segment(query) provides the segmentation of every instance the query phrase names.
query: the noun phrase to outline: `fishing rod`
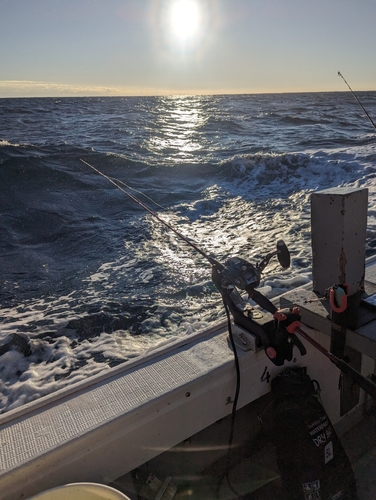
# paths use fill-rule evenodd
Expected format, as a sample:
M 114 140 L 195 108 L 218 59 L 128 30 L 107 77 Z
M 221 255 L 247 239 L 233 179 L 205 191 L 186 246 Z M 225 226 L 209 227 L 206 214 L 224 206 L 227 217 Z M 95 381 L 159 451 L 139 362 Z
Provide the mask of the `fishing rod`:
M 376 125 L 372 119 L 369 114 L 364 107 L 356 95 L 353 91 L 348 83 L 341 73 L 338 70 L 338 75 L 342 78 L 348 87 L 354 97 L 363 110 L 370 121 L 375 129 L 376 129 Z
M 119 185 L 121 181 L 111 178 L 86 161 L 81 159 L 83 163 L 110 182 L 170 230 L 211 263 L 212 267 L 212 280 L 222 297 L 225 307 L 229 308 L 236 324 L 244 328 L 257 338 L 258 345 L 264 347 L 265 353 L 274 364 L 282 365 L 285 359 L 292 360 L 292 346 L 287 341 L 287 337 L 279 332 L 272 336 L 264 331 L 263 327 L 254 320 L 253 313 L 249 314 L 250 305 L 240 294 L 238 289 L 243 290 L 248 293 L 248 297 L 277 319 L 277 308 L 270 300 L 256 289 L 260 285 L 261 275 L 272 257 L 276 255 L 282 268 L 288 268 L 290 264 L 290 253 L 283 240 L 278 240 L 276 250 L 269 253 L 258 263 L 254 265 L 239 257 L 230 257 L 223 265 L 182 234 L 137 198 Z M 292 336 L 292 340 L 304 356 L 305 352 L 304 347 L 296 336 Z
M 111 178 L 86 161 L 82 159 L 79 160 L 92 169 L 115 186 L 125 194 L 136 203 L 149 213 L 160 222 L 165 226 L 176 234 L 176 235 L 193 248 L 205 258 L 213 265 L 220 266 L 221 268 L 221 264 L 215 259 L 209 255 L 167 222 L 136 197 L 127 191 Z M 119 181 L 117 182 L 121 183 L 126 186 L 126 184 Z
M 376 400 L 376 385 L 371 380 L 366 378 L 342 359 L 339 358 L 330 352 L 326 349 L 298 326 L 294 326 L 294 333 L 298 334 L 312 345 L 328 358 L 339 370 L 345 374 L 350 376 L 354 382 L 362 388 L 365 392 L 371 396 Z

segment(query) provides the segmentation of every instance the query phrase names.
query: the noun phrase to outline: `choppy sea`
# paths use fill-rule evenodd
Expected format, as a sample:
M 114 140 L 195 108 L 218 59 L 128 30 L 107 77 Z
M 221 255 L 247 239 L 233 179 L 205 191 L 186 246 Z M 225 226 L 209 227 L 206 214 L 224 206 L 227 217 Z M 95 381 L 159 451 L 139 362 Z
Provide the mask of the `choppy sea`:
M 134 196 L 205 251 L 223 262 L 235 254 L 255 263 L 275 248 L 276 241 L 283 237 L 291 252 L 292 266 L 284 271 L 272 260 L 259 287 L 270 297 L 311 280 L 310 193 L 335 186 L 368 187 L 369 193 L 367 256 L 376 251 L 376 132 L 350 92 L 324 93 L 166 97 L 0 99 L 0 413 L 129 360 L 168 338 L 193 332 L 225 317 L 220 296 L 212 284 L 209 263 L 131 199 L 81 161 L 86 161 L 108 176 L 126 184 Z M 376 92 L 362 92 L 357 95 L 371 116 L 376 117 Z

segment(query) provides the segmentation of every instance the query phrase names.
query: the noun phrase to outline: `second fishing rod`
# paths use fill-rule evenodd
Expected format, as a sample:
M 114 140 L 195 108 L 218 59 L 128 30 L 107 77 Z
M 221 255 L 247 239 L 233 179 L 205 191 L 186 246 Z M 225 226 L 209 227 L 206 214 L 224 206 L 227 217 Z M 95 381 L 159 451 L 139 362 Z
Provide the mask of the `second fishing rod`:
M 376 129 L 376 125 L 371 117 L 363 105 L 346 80 L 343 76 L 339 70 L 338 72 L 338 76 L 340 76 L 344 81 L 347 86 L 356 100 L 365 113 L 367 117 L 375 129 Z

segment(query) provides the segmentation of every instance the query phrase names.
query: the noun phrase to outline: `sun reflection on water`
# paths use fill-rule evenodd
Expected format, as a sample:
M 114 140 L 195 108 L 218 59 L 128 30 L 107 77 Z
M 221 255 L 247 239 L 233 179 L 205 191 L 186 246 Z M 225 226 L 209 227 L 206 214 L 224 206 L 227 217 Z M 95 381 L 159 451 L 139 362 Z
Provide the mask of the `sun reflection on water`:
M 165 159 L 176 162 L 187 161 L 196 161 L 195 156 L 202 148 L 201 135 L 199 129 L 205 124 L 206 120 L 202 97 L 198 96 L 187 97 L 175 96 L 160 98 L 160 105 L 157 110 L 156 122 L 158 131 L 147 141 L 146 147 L 154 154 L 164 155 Z

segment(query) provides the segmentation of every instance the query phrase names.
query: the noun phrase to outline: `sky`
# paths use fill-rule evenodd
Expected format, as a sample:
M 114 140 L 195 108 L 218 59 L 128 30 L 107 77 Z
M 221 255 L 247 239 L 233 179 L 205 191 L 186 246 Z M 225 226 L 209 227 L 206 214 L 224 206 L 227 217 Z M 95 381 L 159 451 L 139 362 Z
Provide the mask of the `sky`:
M 0 97 L 204 94 L 336 91 L 348 90 L 338 71 L 342 73 L 354 91 L 376 90 L 376 0 L 0 0 Z

